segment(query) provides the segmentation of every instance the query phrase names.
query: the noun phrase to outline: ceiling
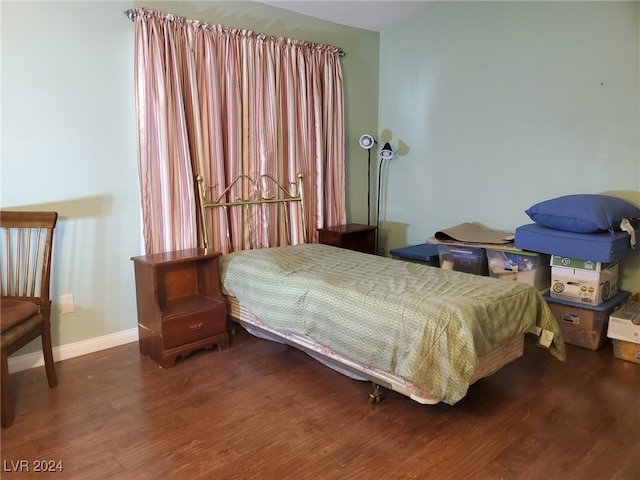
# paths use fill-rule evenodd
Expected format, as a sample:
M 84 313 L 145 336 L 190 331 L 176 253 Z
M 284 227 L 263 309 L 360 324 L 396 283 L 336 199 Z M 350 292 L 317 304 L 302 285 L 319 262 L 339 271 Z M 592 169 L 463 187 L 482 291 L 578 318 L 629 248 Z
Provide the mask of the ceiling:
M 273 0 L 258 0 L 262 3 L 348 26 L 376 31 L 380 31 L 387 26 L 400 23 L 408 19 L 413 15 L 425 9 L 429 2 L 425 0 L 404 1 L 352 0 L 345 1 L 309 0 L 291 0 L 287 1 Z

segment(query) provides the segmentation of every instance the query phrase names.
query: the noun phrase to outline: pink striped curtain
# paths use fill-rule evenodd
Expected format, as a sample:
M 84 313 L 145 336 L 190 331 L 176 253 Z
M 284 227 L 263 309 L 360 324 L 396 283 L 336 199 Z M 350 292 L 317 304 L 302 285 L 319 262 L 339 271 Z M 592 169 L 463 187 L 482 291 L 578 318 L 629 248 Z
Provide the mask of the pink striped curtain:
M 205 183 L 219 186 L 220 190 L 211 192 L 214 197 L 239 174 L 254 178 L 267 173 L 283 185 L 295 184 L 298 172 L 304 174 L 309 240 L 317 241 L 317 227 L 345 222 L 344 165 L 343 83 L 338 48 L 290 39 L 269 37 L 246 30 L 231 29 L 145 9 L 135 9 L 135 75 L 139 168 L 145 249 L 148 254 L 198 246 L 197 194 L 194 179 L 197 174 L 203 175 Z M 224 252 L 248 247 L 241 219 L 231 222 L 232 246 L 227 246 L 221 237 L 226 229 L 225 215 L 209 212 L 207 226 L 212 247 Z M 278 227 L 267 224 L 266 215 L 257 232 L 260 238 Z M 249 194 L 245 192 L 232 192 L 238 198 Z M 258 239 L 259 246 L 267 246 L 268 241 Z

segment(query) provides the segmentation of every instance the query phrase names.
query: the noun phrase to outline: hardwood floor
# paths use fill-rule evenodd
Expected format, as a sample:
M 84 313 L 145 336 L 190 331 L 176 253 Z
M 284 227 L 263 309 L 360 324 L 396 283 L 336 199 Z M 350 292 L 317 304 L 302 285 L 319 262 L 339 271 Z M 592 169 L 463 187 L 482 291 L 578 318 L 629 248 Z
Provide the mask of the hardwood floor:
M 598 352 L 568 345 L 568 360 L 563 364 L 527 339 L 524 357 L 472 386 L 467 396 L 455 406 L 424 406 L 391 391 L 376 407 L 366 403 L 371 385 L 344 377 L 294 349 L 250 336 L 240 328 L 227 351 L 201 351 L 166 371 L 139 354 L 136 343 L 57 363 L 59 387 L 49 390 L 43 367 L 11 375 L 17 403 L 15 424 L 1 433 L 2 478 L 130 479 L 536 479 L 640 479 L 640 366 L 614 358 L 609 342 Z M 37 461 L 62 462 L 63 472 L 33 473 Z

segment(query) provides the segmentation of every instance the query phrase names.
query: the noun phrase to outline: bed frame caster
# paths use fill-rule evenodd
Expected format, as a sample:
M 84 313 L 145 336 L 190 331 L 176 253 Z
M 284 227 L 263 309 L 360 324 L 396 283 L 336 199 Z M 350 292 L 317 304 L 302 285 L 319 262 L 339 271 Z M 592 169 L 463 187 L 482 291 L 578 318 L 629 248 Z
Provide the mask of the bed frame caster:
M 230 336 L 236 335 L 237 331 L 237 323 L 232 320 L 229 318 L 227 318 L 227 330 Z
M 370 405 L 375 405 L 381 401 L 382 399 L 383 401 L 383 395 L 384 391 L 383 387 L 375 383 L 372 383 L 373 390 L 372 391 L 369 395 L 368 402 Z

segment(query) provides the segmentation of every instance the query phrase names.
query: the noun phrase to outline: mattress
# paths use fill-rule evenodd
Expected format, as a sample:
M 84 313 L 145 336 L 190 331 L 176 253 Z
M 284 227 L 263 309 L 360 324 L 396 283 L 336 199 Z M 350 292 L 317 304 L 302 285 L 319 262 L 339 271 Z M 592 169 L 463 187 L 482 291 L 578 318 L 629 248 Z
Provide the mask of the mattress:
M 307 244 L 230 253 L 221 258 L 221 277 L 224 293 L 237 299 L 266 326 L 276 331 L 308 338 L 343 357 L 405 379 L 435 398 L 452 405 L 465 395 L 480 358 L 496 349 L 507 339 L 539 327 L 549 333 L 552 340 L 550 353 L 560 359 L 564 359 L 564 346 L 557 321 L 537 290 L 525 284 L 467 274 L 319 244 Z
M 254 315 L 241 305 L 235 297 L 227 297 L 229 315 L 252 335 L 264 339 L 293 346 L 306 353 L 324 365 L 344 375 L 356 380 L 365 381 L 371 381 L 379 385 L 402 394 L 421 404 L 431 405 L 440 403 L 440 399 L 436 398 L 404 379 L 395 375 L 341 356 L 324 345 L 320 344 L 305 336 L 279 332 L 266 326 Z M 508 363 L 522 357 L 524 350 L 524 334 L 520 334 L 506 340 L 501 346 L 484 356 L 479 357 L 476 369 L 470 381 L 471 384 L 494 373 Z
M 514 245 L 520 249 L 560 256 L 600 262 L 612 262 L 621 260 L 637 250 L 631 247 L 629 234 L 622 231 L 612 233 L 608 232 L 598 233 L 576 233 L 548 228 L 535 223 L 519 226 L 515 232 Z

